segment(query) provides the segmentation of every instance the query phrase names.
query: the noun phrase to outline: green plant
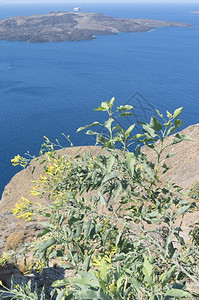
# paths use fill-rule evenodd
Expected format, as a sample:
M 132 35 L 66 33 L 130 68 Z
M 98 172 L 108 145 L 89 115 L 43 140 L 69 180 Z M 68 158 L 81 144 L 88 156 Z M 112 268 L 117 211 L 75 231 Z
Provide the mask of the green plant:
M 4 290 L 0 289 L 0 294 L 2 299 L 12 299 L 31 300 L 45 300 L 46 298 L 45 291 L 45 287 L 42 288 L 39 292 L 38 288 L 36 283 L 34 289 L 33 288 L 30 279 L 27 283 L 15 284 L 13 282 L 13 278 L 12 280 L 10 289 L 6 287 L 0 282 L 0 285 L 4 288 L 2 289 Z M 50 300 L 54 299 L 57 300 L 63 299 L 63 295 L 65 294 L 65 290 L 61 289 L 55 289 L 51 292 L 50 299 Z M 56 298 L 54 297 L 55 293 L 57 294 Z
M 11 253 L 8 254 L 4 252 L 3 253 L 0 258 L 0 267 L 2 267 L 9 263 L 13 261 L 13 259 L 14 253 L 11 254 Z
M 126 130 L 119 125 L 118 118 L 127 117 L 132 114 L 133 107 L 129 105 L 117 107 L 114 111 L 114 98 L 109 102 L 102 102 L 97 111 L 107 112 L 108 118 L 102 125 L 99 121 L 79 128 L 77 132 L 88 129 L 87 134 L 96 136 L 96 144 L 101 144 L 106 151 L 95 157 L 90 153 L 85 153 L 81 158 L 78 154 L 75 158 L 61 155 L 54 150 L 54 146 L 47 138 L 41 153 L 46 156 L 41 160 L 46 163 L 44 173 L 35 183 L 32 194 L 42 197 L 48 196 L 51 201 L 49 206 L 44 206 L 39 203 L 36 207 L 29 201 L 25 199 L 18 204 L 13 211 L 17 216 L 30 220 L 39 216 L 44 216 L 46 221 L 42 222 L 43 230 L 34 244 L 25 245 L 34 250 L 34 255 L 46 265 L 52 259 L 59 259 L 62 267 L 74 270 L 75 277 L 61 280 L 54 282 L 53 287 L 64 286 L 66 293 L 63 299 L 112 299 L 116 300 L 127 299 L 152 299 L 156 300 L 179 299 L 197 299 L 199 287 L 199 254 L 197 245 L 193 242 L 189 248 L 181 234 L 184 215 L 198 209 L 197 205 L 182 198 L 178 187 L 168 182 L 162 182 L 159 174 L 166 172 L 168 168 L 165 163 L 161 168 L 161 161 L 164 156 L 164 149 L 170 145 L 165 144 L 165 139 L 176 131 L 183 122 L 178 118 L 182 112 L 182 108 L 176 109 L 173 114 L 166 112 L 166 117 L 156 110 L 158 117 L 152 116 L 150 123 L 142 123 L 143 132 L 133 135 L 135 124 L 130 125 Z M 153 149 L 156 159 L 155 164 L 149 161 L 141 148 L 143 144 Z M 171 145 L 179 143 L 183 140 L 192 140 L 187 136 L 176 132 Z M 106 132 L 102 133 L 90 130 L 95 126 L 104 126 Z M 194 291 L 189 287 L 191 282 L 197 287 Z M 180 217 L 180 226 L 175 224 Z M 174 155 L 170 153 L 167 157 Z
M 197 200 L 199 200 L 199 181 L 195 181 L 191 187 L 189 195 L 193 198 Z
M 198 227 L 199 223 L 196 223 L 194 227 L 193 225 L 193 228 L 190 232 L 190 234 L 192 238 L 193 243 L 198 247 L 199 247 L 199 225 Z

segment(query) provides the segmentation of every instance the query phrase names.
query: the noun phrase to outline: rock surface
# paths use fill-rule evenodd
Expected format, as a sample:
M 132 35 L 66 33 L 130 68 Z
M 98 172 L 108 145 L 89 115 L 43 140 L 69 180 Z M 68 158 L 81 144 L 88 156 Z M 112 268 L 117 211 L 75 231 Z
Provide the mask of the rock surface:
M 199 124 L 195 124 L 188 127 L 179 133 L 184 134 L 190 136 L 194 141 L 183 141 L 177 144 L 172 145 L 165 149 L 165 150 L 161 164 L 165 164 L 168 165 L 169 169 L 163 177 L 163 179 L 169 177 L 171 182 L 175 182 L 176 184 L 180 186 L 186 191 L 190 189 L 192 185 L 195 181 L 199 180 L 199 138 L 198 140 L 199 134 Z M 154 161 L 154 154 L 152 150 L 148 148 L 144 148 L 144 151 L 147 155 L 148 160 Z M 165 144 L 166 145 L 170 144 L 173 140 L 173 136 L 170 136 L 167 140 Z M 170 153 L 176 154 L 168 158 L 164 158 Z
M 94 35 L 115 34 L 119 32 L 141 32 L 148 31 L 156 27 L 167 27 L 171 26 L 184 27 L 192 27 L 189 25 L 184 23 L 165 21 L 142 19 L 126 19 L 109 17 L 103 14 L 77 12 L 79 13 L 65 12 L 52 12 L 46 15 L 37 15 L 22 17 L 21 16 L 4 19 L 0 19 L 0 40 L 17 41 L 27 41 L 32 43 L 51 42 L 87 40 L 93 39 Z

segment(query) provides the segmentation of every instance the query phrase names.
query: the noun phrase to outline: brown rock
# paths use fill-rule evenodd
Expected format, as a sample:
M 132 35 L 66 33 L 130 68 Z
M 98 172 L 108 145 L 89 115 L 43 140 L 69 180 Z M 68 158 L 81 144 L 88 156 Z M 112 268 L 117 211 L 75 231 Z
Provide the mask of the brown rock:
M 191 185 L 196 181 L 199 180 L 199 138 L 198 140 L 199 134 L 199 124 L 195 124 L 188 127 L 181 131 L 180 133 L 190 136 L 194 141 L 183 141 L 177 144 L 172 145 L 166 148 L 162 156 L 161 165 L 166 164 L 169 168 L 165 175 L 161 175 L 162 179 L 170 178 L 170 181 L 175 183 L 180 186 L 186 190 L 190 189 Z M 144 147 L 143 150 L 147 157 L 149 161 L 155 162 L 154 155 L 154 151 L 148 147 Z M 169 137 L 165 142 L 165 145 L 169 145 L 173 141 L 175 134 Z M 175 153 L 175 155 L 169 158 L 165 157 L 170 153 Z

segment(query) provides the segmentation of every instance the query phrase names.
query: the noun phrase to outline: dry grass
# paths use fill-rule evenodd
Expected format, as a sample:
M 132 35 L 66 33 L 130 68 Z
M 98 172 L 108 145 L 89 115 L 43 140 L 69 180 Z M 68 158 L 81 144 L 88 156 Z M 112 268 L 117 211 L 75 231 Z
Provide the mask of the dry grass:
M 21 231 L 16 233 L 16 232 L 11 233 L 8 237 L 6 241 L 5 248 L 5 250 L 14 250 L 18 248 L 18 247 L 24 243 L 24 239 L 25 235 L 24 230 Z

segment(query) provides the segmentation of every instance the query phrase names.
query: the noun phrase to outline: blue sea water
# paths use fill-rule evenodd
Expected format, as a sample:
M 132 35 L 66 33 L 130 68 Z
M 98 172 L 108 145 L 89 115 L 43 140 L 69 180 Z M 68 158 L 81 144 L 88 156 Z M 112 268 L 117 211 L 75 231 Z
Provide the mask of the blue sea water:
M 196 4 L 183 5 L 155 4 L 146 5 L 136 4 L 80 4 L 88 12 L 101 12 L 114 17 L 145 18 L 186 22 L 196 27 L 192 28 L 160 28 L 146 33 L 120 34 L 116 36 L 97 36 L 95 40 L 89 41 L 36 44 L 32 44 L 25 42 L 14 42 L 0 41 L 0 194 L 13 175 L 20 169 L 11 166 L 10 159 L 17 154 L 23 155 L 28 149 L 32 155 L 38 155 L 44 134 L 52 140 L 58 139 L 66 145 L 61 133 L 69 134 L 75 145 L 93 144 L 93 140 L 83 134 L 76 134 L 76 128 L 104 117 L 99 113 L 93 112 L 93 108 L 98 107 L 101 101 L 108 101 L 114 96 L 118 105 L 134 101 L 131 97 L 137 90 L 148 102 L 141 101 L 139 105 L 156 107 L 161 111 L 172 110 L 183 105 L 184 109 L 183 115 L 184 127 L 199 122 L 199 15 L 189 13 L 199 8 Z M 42 14 L 51 11 L 71 11 L 77 4 L 56 4 L 21 5 L 0 4 L 0 18 L 21 15 Z

